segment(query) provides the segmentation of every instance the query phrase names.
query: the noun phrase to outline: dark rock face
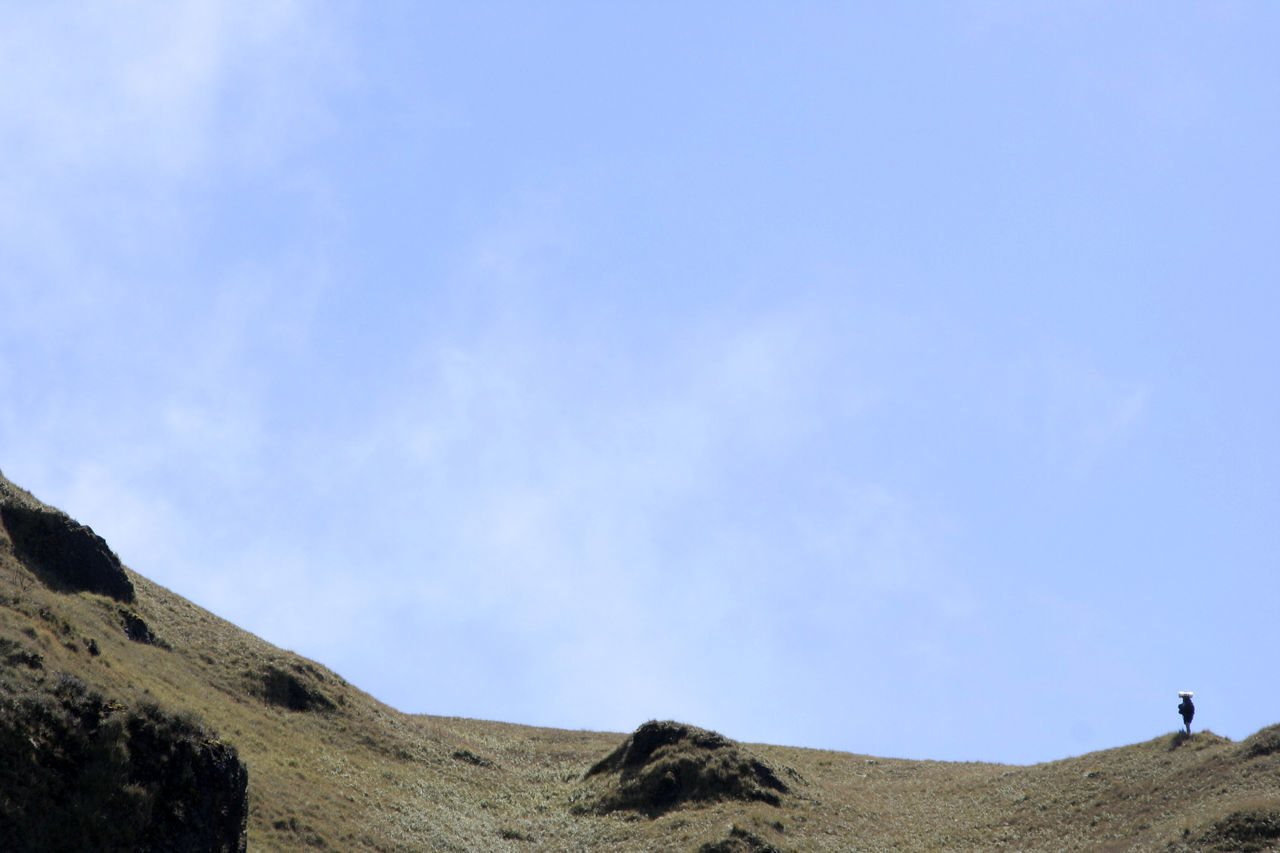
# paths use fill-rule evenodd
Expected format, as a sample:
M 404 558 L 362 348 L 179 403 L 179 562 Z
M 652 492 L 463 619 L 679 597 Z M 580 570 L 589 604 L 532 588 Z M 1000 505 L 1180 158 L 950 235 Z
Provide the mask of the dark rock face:
M 132 777 L 147 781 L 155 790 L 141 850 L 212 850 L 244 853 L 246 842 L 248 772 L 232 747 L 221 741 L 202 736 L 181 720 L 147 708 L 144 713 L 130 717 L 127 727 Z
M 655 721 L 644 724 L 617 749 L 588 770 L 586 778 L 601 777 L 606 783 L 603 791 L 594 798 L 593 810 L 600 812 L 629 809 L 655 816 L 687 802 L 701 802 L 730 799 L 761 802 L 777 806 L 789 789 L 769 766 L 750 755 L 736 743 L 716 733 L 680 723 Z
M 0 849 L 21 853 L 28 851 L 208 851 L 244 853 L 246 845 L 247 771 L 232 747 L 213 737 L 197 723 L 150 706 L 130 711 L 85 688 L 79 680 L 63 676 L 52 688 L 5 697 L 0 705 Z
M 130 610 L 122 609 L 119 612 L 121 619 L 121 625 L 125 634 L 131 641 L 151 645 L 162 645 L 145 620 Z
M 134 602 L 134 589 L 117 556 L 111 551 L 106 542 L 87 526 L 79 524 L 64 514 L 53 510 L 16 503 L 2 503 L 0 507 L 0 519 L 13 545 L 15 556 L 36 574 L 47 587 L 67 591 L 87 591 L 106 595 L 122 602 Z

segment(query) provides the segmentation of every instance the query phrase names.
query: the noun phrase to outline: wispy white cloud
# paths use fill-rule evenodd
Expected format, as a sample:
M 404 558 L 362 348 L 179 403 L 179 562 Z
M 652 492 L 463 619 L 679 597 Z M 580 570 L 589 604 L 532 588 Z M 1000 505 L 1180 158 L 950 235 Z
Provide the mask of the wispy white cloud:
M 192 274 L 185 266 L 196 249 L 196 230 L 211 215 L 195 192 L 217 168 L 222 180 L 280 166 L 305 147 L 324 122 L 325 95 L 341 72 L 327 28 L 304 4 L 284 3 L 265 6 L 206 0 L 162 4 L 108 3 L 81 9 L 58 3 L 23 9 L 9 6 L 0 12 L 0 249 L 16 275 L 5 279 L 7 302 L 41 325 L 123 302 L 156 286 L 154 277 Z
M 428 338 L 383 377 L 394 390 L 344 438 L 328 437 L 305 452 L 325 455 L 324 476 L 374 500 L 353 499 L 343 515 L 366 544 L 340 546 L 381 555 L 361 566 L 380 615 L 394 602 L 405 603 L 399 634 L 410 649 L 437 642 L 441 634 L 505 636 L 540 653 L 522 664 L 540 691 L 516 698 L 494 684 L 472 699 L 494 703 L 486 713 L 552 720 L 550 708 L 576 707 L 583 716 L 562 724 L 628 724 L 636 713 L 710 715 L 727 690 L 741 690 L 761 667 L 802 674 L 799 646 L 816 621 L 827 644 L 859 660 L 877 647 L 864 621 L 846 619 L 850 608 L 874 608 L 890 597 L 945 621 L 966 618 L 970 601 L 939 565 L 940 526 L 906 498 L 871 483 L 844 483 L 841 474 L 787 466 L 816 464 L 808 448 L 832 420 L 856 417 L 872 397 L 863 375 L 849 369 L 851 329 L 837 328 L 820 310 L 695 314 L 659 329 L 642 353 L 610 347 L 609 331 L 558 322 L 547 288 L 562 287 L 582 233 L 562 197 L 556 214 L 526 228 L 508 218 L 462 264 L 445 310 L 467 321 Z M 358 649 L 370 634 L 354 613 L 345 627 L 311 626 L 316 644 L 341 633 Z M 777 495 L 753 496 L 752 488 L 791 488 L 804 481 L 792 509 L 760 517 L 753 504 L 786 505 Z M 318 579 L 305 588 L 317 610 L 342 609 L 341 600 L 324 601 L 326 582 Z M 921 633 L 919 655 L 931 655 L 945 643 L 941 634 Z M 319 559 L 312 572 L 349 572 L 344 559 Z M 809 477 L 829 482 L 814 494 Z
M 1010 217 L 973 207 L 965 186 L 1002 186 L 1030 212 L 1049 197 L 1083 254 L 1121 274 L 1111 220 L 1165 215 L 1105 179 L 1119 145 L 1140 153 L 1157 134 L 1211 123 L 1218 67 L 1151 44 L 1129 68 L 1125 32 L 1095 41 L 1086 22 L 1116 13 L 1094 3 L 1084 24 L 1018 4 L 994 3 L 937 20 L 930 62 L 901 65 L 898 85 L 923 97 L 858 100 L 869 64 L 847 63 L 837 47 L 804 40 L 806 56 L 777 41 L 778 92 L 822 91 L 814 125 L 798 110 L 785 135 L 814 141 L 802 157 L 780 158 L 767 140 L 704 122 L 706 92 L 747 116 L 759 107 L 695 52 L 638 88 L 672 95 L 622 109 L 616 90 L 566 65 L 497 93 L 534 53 L 509 57 L 481 35 L 461 48 L 437 37 L 430 62 L 414 38 L 438 22 L 359 11 L 360 27 L 343 28 L 340 5 L 192 2 L 0 9 L 0 460 L 8 476 L 94 525 L 132 566 L 274 640 L 319 658 L 408 708 L 572 725 L 630 725 L 645 714 L 682 716 L 742 734 L 765 718 L 809 739 L 877 719 L 929 720 L 968 671 L 990 686 L 1034 653 L 1080 672 L 1073 624 L 1098 625 L 1102 567 L 1078 590 L 1064 580 L 1087 549 L 1060 549 L 1105 512 L 1093 498 L 1165 406 L 1194 406 L 1169 377 L 1134 366 L 1187 361 L 1139 352 L 1122 328 L 1167 323 L 1167 347 L 1189 323 L 1122 275 L 1093 278 L 1074 303 L 1106 302 L 1106 329 L 1050 291 L 1067 273 L 1026 286 L 1025 276 L 1063 259 L 1056 219 L 1025 222 L 1040 239 L 1013 239 Z M 964 67 L 951 109 L 937 110 L 937 69 Z M 520 44 L 555 66 L 560 27 Z M 431 122 L 434 97 L 467 107 L 468 122 Z M 1126 117 L 1094 147 L 1081 117 Z M 1102 46 L 1101 76 L 1071 76 L 1088 46 Z M 927 128 L 928 145 L 896 151 L 894 128 Z M 1117 503 L 1154 483 L 1129 464 Z M 947 41 L 969 14 L 980 49 Z M 862 106 L 843 117 L 820 104 L 847 94 Z M 369 51 L 354 74 L 344 55 L 346 37 Z M 1021 133 L 1023 160 L 983 156 L 1003 147 Z M 1191 172 L 1203 157 L 1175 144 L 1168 151 Z M 1097 549 L 1137 549 L 1126 528 Z M 690 102 L 681 83 L 701 74 L 708 88 Z M 1009 74 L 1033 44 L 1030 78 Z M 941 125 L 968 143 L 934 146 Z M 368 98 L 341 98 L 354 79 Z M 1168 506 L 1147 508 L 1153 531 Z
M 0 118 L 5 148 L 21 157 L 24 166 L 52 167 L 81 180 L 104 170 L 165 177 L 181 176 L 227 154 L 244 157 L 249 139 L 260 152 L 266 144 L 279 153 L 289 140 L 265 131 L 318 110 L 320 102 L 300 78 L 317 70 L 321 60 L 332 59 L 336 44 L 304 3 L 290 2 L 263 5 L 209 0 L 182 0 L 172 3 L 108 3 L 73 9 L 63 4 L 46 4 L 36 8 L 7 8 L 0 31 L 0 63 L 4 69 Z
M 211 181 L 272 174 L 270 184 L 286 181 L 293 161 L 325 127 L 325 104 L 343 74 L 330 24 L 306 3 L 252 4 L 196 0 L 166 4 L 108 3 L 82 8 L 60 3 L 0 10 L 0 258 L 9 273 L 0 280 L 0 386 L 15 406 L 0 439 L 7 464 L 27 485 L 102 528 L 125 559 L 163 580 L 172 575 L 179 551 L 203 540 L 189 503 L 198 492 L 180 485 L 184 473 L 200 476 L 207 492 L 244 487 L 271 448 L 264 427 L 279 374 L 306 349 L 317 294 L 327 285 L 323 254 L 314 252 L 315 229 L 300 228 L 301 241 L 258 248 L 202 244 L 222 202 L 208 192 Z M 325 210 L 293 212 L 323 220 Z M 242 193 L 237 204 L 256 203 Z

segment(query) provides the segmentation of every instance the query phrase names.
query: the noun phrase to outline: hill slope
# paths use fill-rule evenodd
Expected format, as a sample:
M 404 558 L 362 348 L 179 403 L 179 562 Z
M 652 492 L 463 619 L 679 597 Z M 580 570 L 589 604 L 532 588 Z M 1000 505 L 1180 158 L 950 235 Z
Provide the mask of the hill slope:
M 1138 744 L 1030 767 L 894 760 L 834 752 L 738 743 L 682 723 L 648 723 L 631 735 L 557 730 L 445 717 L 405 715 L 379 702 L 317 663 L 272 646 L 123 567 L 101 538 L 0 477 L 0 762 L 0 847 L 12 850 L 81 849 L 192 849 L 194 837 L 218 849 L 287 850 L 555 850 L 790 851 L 907 850 L 1265 850 L 1280 847 L 1280 725 L 1237 744 L 1204 731 L 1188 738 L 1170 733 Z

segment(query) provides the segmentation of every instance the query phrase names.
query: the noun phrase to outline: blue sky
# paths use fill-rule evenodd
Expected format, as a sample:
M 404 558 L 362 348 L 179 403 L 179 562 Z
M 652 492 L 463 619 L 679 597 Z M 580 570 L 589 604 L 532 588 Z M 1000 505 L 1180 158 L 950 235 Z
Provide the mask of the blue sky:
M 1268 663 L 1280 640 L 1280 415 L 1275 368 L 1280 362 L 1280 10 L 1270 3 L 238 3 L 0 4 L 0 467 L 9 478 L 96 528 L 131 567 L 276 644 L 315 658 L 400 710 L 627 732 L 648 718 L 681 718 L 739 739 L 917 758 L 1034 762 L 1142 740 L 1177 728 L 1176 690 L 1196 690 L 1200 726 L 1237 739 L 1280 720 L 1280 690 Z

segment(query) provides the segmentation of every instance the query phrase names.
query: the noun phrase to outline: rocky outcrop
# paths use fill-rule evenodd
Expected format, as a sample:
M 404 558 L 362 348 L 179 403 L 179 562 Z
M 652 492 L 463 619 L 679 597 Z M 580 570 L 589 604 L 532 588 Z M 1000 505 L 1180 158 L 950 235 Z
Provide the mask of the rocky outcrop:
M 130 776 L 154 790 L 150 812 L 140 848 L 146 850 L 211 850 L 244 852 L 246 841 L 248 772 L 234 748 L 180 719 L 152 707 L 130 717 L 127 724 Z
M 209 851 L 243 853 L 246 845 L 247 771 L 234 750 L 188 717 L 170 714 L 153 705 L 130 710 L 86 688 L 80 680 L 61 675 L 51 685 L 3 697 L 0 706 L 0 849 L 16 852 L 66 850 L 129 851 Z
M 777 806 L 790 789 L 766 763 L 750 754 L 741 746 L 717 733 L 680 723 L 651 721 L 641 726 L 614 751 L 587 771 L 585 779 L 595 783 L 578 809 L 600 812 L 628 809 L 655 816 L 685 803 L 724 800 L 755 801 Z
M 10 499 L 0 503 L 0 521 L 12 545 L 14 556 L 26 566 L 49 588 L 70 592 L 85 591 L 106 595 L 126 603 L 134 602 L 135 591 L 118 557 L 111 551 L 106 542 L 89 527 L 78 523 L 63 513 L 44 506 Z
M 132 641 L 148 645 L 165 646 L 154 633 L 148 624 L 135 612 L 122 608 L 119 612 L 122 628 L 126 637 Z

